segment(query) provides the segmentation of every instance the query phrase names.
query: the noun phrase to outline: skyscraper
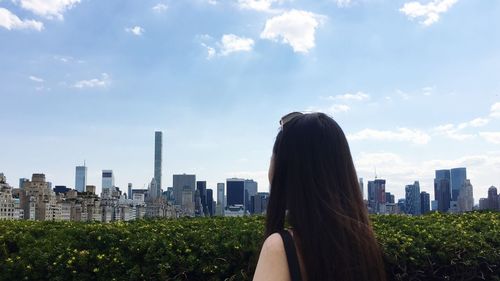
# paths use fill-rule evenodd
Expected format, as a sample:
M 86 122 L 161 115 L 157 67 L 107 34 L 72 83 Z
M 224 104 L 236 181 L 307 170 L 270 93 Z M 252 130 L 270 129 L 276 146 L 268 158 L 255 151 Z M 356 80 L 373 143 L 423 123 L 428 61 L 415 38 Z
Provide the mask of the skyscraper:
M 24 178 L 20 178 L 19 181 L 19 188 L 22 189 L 23 189 L 25 183 L 30 181 L 28 180 L 30 179 Z
M 154 178 L 156 183 L 155 186 L 157 190 L 154 192 L 156 197 L 157 197 L 161 196 L 162 182 L 162 132 L 160 131 L 156 131 L 155 134 L 155 144 L 154 165 Z
M 132 191 L 133 187 L 132 183 L 128 183 L 127 199 L 133 199 Z
M 385 192 L 386 203 L 395 204 L 395 196 L 389 192 Z
M 113 171 L 111 170 L 102 170 L 102 188 L 103 192 L 105 189 L 111 190 L 114 186 L 114 178 Z
M 363 178 L 359 178 L 359 184 L 362 198 L 364 198 L 364 185 Z
M 207 198 L 207 194 L 206 181 L 197 181 L 196 184 L 196 188 L 199 192 L 201 203 L 201 211 L 206 217 L 208 214 L 208 207 L 207 202 L 208 202 Z
M 436 170 L 435 173 L 434 185 L 435 199 L 437 202 L 438 206 L 437 210 L 440 212 L 448 212 L 449 208 L 450 208 L 451 194 L 450 170 Z
M 420 194 L 421 209 L 421 213 L 424 214 L 430 212 L 430 194 L 424 191 L 423 190 Z
M 382 179 L 377 179 L 374 181 L 369 181 L 368 184 L 368 198 L 369 206 L 372 212 L 375 213 L 384 213 L 385 211 L 385 207 L 386 201 L 385 194 L 386 196 L 385 190 L 386 180 Z
M 256 214 L 260 214 L 265 213 L 267 209 L 267 205 L 269 196 L 269 193 L 265 192 L 260 192 L 256 195 L 252 197 L 253 208 L 253 212 Z
M 87 168 L 84 164 L 84 166 L 76 166 L 75 177 L 75 189 L 79 192 L 84 192 L 87 184 Z
M 183 193 L 187 194 L 187 191 L 190 190 L 192 195 L 191 203 L 192 201 L 194 204 L 194 199 L 196 184 L 196 176 L 194 175 L 183 174 L 179 174 L 177 175 L 173 175 L 173 183 L 174 203 L 177 205 L 182 205 L 183 199 Z M 184 198 L 184 202 L 190 201 L 186 198 Z
M 225 184 L 223 183 L 217 183 L 217 198 L 216 211 L 216 215 L 222 216 L 224 215 L 225 203 L 224 205 L 225 191 L 224 193 Z
M 244 199 L 245 191 L 244 193 L 245 179 L 232 178 L 231 179 L 227 179 L 226 183 L 227 191 L 227 206 L 242 205 L 244 206 Z
M 249 213 L 253 213 L 252 208 L 250 197 L 251 199 L 251 197 L 256 195 L 258 190 L 258 183 L 253 180 L 249 179 L 248 179 L 244 181 L 245 205 L 245 210 L 251 212 Z
M 451 179 L 451 201 L 457 201 L 460 190 L 464 184 L 467 178 L 466 168 L 453 168 L 455 169 L 451 169 L 450 173 Z
M 457 199 L 458 203 L 458 208 L 460 212 L 465 212 L 472 211 L 474 206 L 473 190 L 473 186 L 471 184 L 470 180 L 466 179 L 464 183 L 461 188 Z
M 148 187 L 148 200 L 151 201 L 155 201 L 153 200 L 159 197 L 158 193 L 157 185 L 156 187 L 157 182 L 155 178 L 152 178 L 152 179 Z
M 406 203 L 405 209 L 407 214 L 416 215 L 420 215 L 421 213 L 420 187 L 418 181 L 415 181 L 414 184 L 408 185 L 405 188 L 405 205 Z
M 214 215 L 213 202 L 213 190 L 211 189 L 206 189 L 206 203 L 208 212 L 207 213 L 208 216 L 212 216 Z
M 499 210 L 497 188 L 493 186 L 491 186 L 488 190 L 488 199 L 487 197 L 488 203 L 488 209 L 493 210 Z

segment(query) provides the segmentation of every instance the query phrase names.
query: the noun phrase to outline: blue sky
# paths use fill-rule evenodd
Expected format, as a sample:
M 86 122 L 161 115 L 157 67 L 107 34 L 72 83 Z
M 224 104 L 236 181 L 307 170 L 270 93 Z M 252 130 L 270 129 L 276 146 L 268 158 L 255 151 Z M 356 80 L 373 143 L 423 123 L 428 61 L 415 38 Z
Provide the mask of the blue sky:
M 412 0 L 175 0 L 107 1 L 85 0 L 0 0 L 0 169 L 15 187 L 20 177 L 30 177 L 33 172 L 43 172 L 53 184 L 74 186 L 75 166 L 86 160 L 89 171 L 89 184 L 101 186 L 100 173 L 101 169 L 113 169 L 117 185 L 123 189 L 130 182 L 143 188 L 153 177 L 154 130 L 164 131 L 163 181 L 170 187 L 173 173 L 194 173 L 212 188 L 230 176 L 257 179 L 261 191 L 268 191 L 267 170 L 272 146 L 281 116 L 295 110 L 322 111 L 334 116 L 348 136 L 359 176 L 372 180 L 375 173 L 388 180 L 387 190 L 404 198 L 404 186 L 420 179 L 422 189 L 432 193 L 433 170 L 466 166 L 474 188 L 475 201 L 486 196 L 488 186 L 500 186 L 500 15 L 500 1 Z

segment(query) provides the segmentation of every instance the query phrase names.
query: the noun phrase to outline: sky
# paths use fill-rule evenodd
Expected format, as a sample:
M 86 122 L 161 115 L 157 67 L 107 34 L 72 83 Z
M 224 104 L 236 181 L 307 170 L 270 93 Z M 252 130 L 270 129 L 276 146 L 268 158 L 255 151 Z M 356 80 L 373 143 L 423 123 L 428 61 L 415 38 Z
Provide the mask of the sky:
M 154 0 L 0 0 L 0 170 L 16 188 L 20 177 L 30 178 L 32 173 L 44 173 L 52 184 L 74 187 L 75 167 L 85 161 L 88 168 L 88 183 L 101 188 L 100 170 L 113 169 L 116 183 L 124 191 L 129 181 L 137 188 L 147 187 L 154 174 L 154 130 L 163 130 L 163 189 L 172 185 L 172 174 L 196 174 L 197 180 L 206 180 L 209 189 L 231 177 L 251 178 L 259 182 L 259 191 L 268 191 L 267 171 L 280 117 L 292 111 L 319 111 L 327 113 L 339 123 L 348 137 L 358 175 L 368 181 L 376 177 L 387 179 L 386 190 L 404 199 L 404 186 L 419 179 L 421 189 L 433 194 L 434 170 L 465 166 L 474 189 L 475 201 L 487 196 L 489 186 L 500 186 L 500 35 L 500 1 L 442 0 Z

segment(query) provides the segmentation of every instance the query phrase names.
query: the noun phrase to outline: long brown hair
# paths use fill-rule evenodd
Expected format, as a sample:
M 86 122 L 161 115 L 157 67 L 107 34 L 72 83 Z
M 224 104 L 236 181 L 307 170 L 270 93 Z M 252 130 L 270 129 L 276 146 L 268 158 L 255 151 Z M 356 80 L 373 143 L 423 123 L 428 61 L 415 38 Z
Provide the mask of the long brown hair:
M 370 280 L 374 281 L 385 280 L 385 270 L 381 251 L 373 232 L 363 200 L 347 140 L 341 128 L 333 119 L 322 113 L 312 113 L 296 117 L 286 123 L 278 134 L 273 149 L 273 164 L 271 168 L 272 179 L 266 223 L 266 237 L 284 228 L 285 216 L 294 231 L 294 237 L 305 266 L 305 274 L 309 281 L 326 280 L 354 280 L 359 281 Z

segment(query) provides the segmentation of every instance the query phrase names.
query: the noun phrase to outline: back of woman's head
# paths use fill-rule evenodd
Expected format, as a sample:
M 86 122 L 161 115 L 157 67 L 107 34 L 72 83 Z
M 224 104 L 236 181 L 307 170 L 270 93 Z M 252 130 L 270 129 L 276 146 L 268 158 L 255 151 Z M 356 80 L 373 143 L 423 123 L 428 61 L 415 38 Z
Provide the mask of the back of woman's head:
M 300 114 L 284 124 L 275 141 L 270 171 L 271 189 L 267 213 L 266 234 L 270 235 L 283 229 L 285 221 L 285 213 L 289 224 L 293 228 L 298 248 L 303 259 L 308 280 L 384 280 L 384 268 L 381 252 L 374 236 L 363 201 L 347 140 L 341 128 L 333 119 L 322 113 Z

